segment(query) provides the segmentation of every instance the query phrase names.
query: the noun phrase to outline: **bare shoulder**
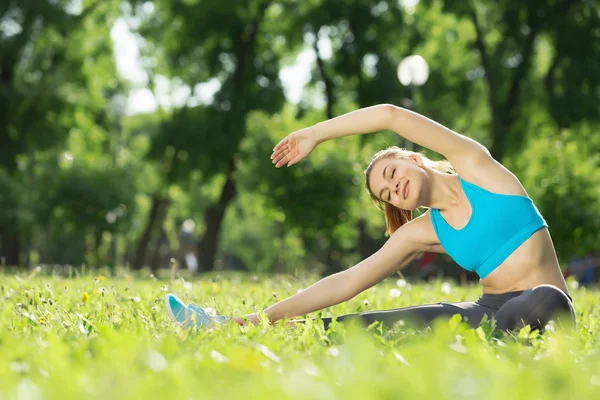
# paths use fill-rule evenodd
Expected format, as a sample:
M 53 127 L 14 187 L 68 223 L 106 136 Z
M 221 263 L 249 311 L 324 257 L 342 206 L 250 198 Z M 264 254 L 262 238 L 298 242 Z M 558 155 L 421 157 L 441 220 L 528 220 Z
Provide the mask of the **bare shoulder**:
M 458 162 L 452 164 L 463 180 L 474 184 L 494 193 L 527 196 L 527 192 L 522 185 L 517 176 L 497 161 L 488 153 L 478 153 L 470 157 L 466 157 Z
M 425 252 L 425 251 L 432 252 L 444 252 L 440 245 L 431 220 L 430 212 L 428 209 L 426 212 L 399 228 L 399 231 L 402 231 L 402 236 L 410 238 L 416 248 L 420 251 Z

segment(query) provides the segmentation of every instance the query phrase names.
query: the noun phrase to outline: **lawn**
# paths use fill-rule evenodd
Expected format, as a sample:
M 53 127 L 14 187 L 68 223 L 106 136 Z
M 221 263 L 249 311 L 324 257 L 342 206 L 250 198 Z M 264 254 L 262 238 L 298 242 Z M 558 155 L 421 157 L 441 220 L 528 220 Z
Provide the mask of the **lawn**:
M 597 290 L 581 288 L 572 290 L 578 319 L 577 331 L 551 330 L 541 336 L 525 329 L 510 335 L 491 332 L 487 329 L 470 329 L 454 320 L 437 323 L 432 329 L 417 331 L 400 326 L 388 331 L 376 326 L 366 329 L 351 325 L 336 324 L 327 333 L 316 322 L 292 327 L 285 324 L 242 327 L 230 324 L 210 330 L 185 330 L 172 324 L 164 310 L 163 295 L 168 292 L 227 315 L 239 315 L 263 308 L 313 283 L 317 277 L 259 276 L 224 273 L 172 280 L 121 273 L 116 279 L 90 273 L 69 277 L 35 271 L 17 274 L 5 272 L 1 279 L 0 344 L 0 398 L 37 399 L 139 399 L 162 398 L 185 399 L 268 399 L 275 398 L 308 399 L 417 399 L 597 398 L 600 387 L 600 303 Z M 452 282 L 407 283 L 402 279 L 389 279 L 346 303 L 325 310 L 324 315 L 390 308 L 431 302 L 476 299 L 481 291 L 478 286 L 461 287 Z

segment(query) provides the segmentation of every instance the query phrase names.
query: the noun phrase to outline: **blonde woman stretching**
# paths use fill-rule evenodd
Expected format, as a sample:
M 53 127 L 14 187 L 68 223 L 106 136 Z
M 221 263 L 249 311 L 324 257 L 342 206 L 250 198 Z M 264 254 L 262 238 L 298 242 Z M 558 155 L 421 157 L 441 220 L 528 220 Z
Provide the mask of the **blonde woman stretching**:
M 499 330 L 512 330 L 527 324 L 541 331 L 550 319 L 566 316 L 563 321 L 575 323 L 573 304 L 560 268 L 547 224 L 515 175 L 494 159 L 483 145 L 414 112 L 387 103 L 358 110 L 292 133 L 278 143 L 271 157 L 276 167 L 291 166 L 308 156 L 317 145 L 325 141 L 345 136 L 387 130 L 391 130 L 408 140 L 444 156 L 446 162 L 433 162 L 421 154 L 394 147 L 377 152 L 366 170 L 366 186 L 372 198 L 384 211 L 389 238 L 379 251 L 351 268 L 322 279 L 308 288 L 265 309 L 265 313 L 271 322 L 303 315 L 347 301 L 405 267 L 421 252 L 448 253 L 462 268 L 479 274 L 483 295 L 476 301 L 428 304 L 395 309 L 352 314 L 336 317 L 339 322 L 353 317 L 369 324 L 379 321 L 388 327 L 401 320 L 427 325 L 436 318 L 459 314 L 472 326 L 478 326 L 484 316 L 495 320 Z M 176 297 L 170 294 L 164 299 L 170 316 L 183 325 L 195 324 L 204 326 L 228 320 L 222 316 L 212 317 L 198 306 L 184 304 Z M 256 313 L 232 319 L 237 323 L 259 322 Z M 427 208 L 426 212 L 413 220 L 411 211 L 421 207 Z M 326 329 L 333 318 L 322 318 Z M 448 162 L 456 173 L 448 173 Z

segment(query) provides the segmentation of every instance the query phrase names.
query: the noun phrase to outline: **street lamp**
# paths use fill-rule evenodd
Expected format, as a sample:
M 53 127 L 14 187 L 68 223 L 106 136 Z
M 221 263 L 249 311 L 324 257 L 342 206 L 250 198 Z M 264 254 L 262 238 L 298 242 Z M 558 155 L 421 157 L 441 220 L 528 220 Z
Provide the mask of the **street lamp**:
M 110 99 L 110 108 L 115 120 L 115 129 L 112 140 L 112 150 L 111 152 L 113 168 L 117 168 L 118 164 L 118 158 L 121 147 L 122 127 L 122 119 L 125 114 L 125 110 L 127 103 L 127 97 L 122 94 L 115 94 Z M 111 244 L 110 249 L 112 261 L 112 265 L 111 265 L 113 276 L 115 275 L 116 268 L 118 260 L 118 240 L 116 228 L 113 228 L 111 235 Z M 107 222 L 112 225 L 117 221 L 118 217 L 123 215 L 112 211 L 107 214 Z
M 427 80 L 429 76 L 429 66 L 423 57 L 419 55 L 411 55 L 404 58 L 400 63 L 397 70 L 398 78 L 402 85 L 412 87 L 422 86 Z
M 120 151 L 121 144 L 122 128 L 122 119 L 124 116 L 127 103 L 127 99 L 125 95 L 121 94 L 116 94 L 110 98 L 110 108 L 115 120 L 115 133 L 113 137 L 112 155 L 113 167 L 116 167 L 118 163 L 118 155 Z
M 399 64 L 397 70 L 397 75 L 401 84 L 410 88 L 410 99 L 405 99 L 407 108 L 415 111 L 415 100 L 416 88 L 425 84 L 429 76 L 429 66 L 423 57 L 419 55 L 411 55 L 404 58 Z M 415 150 L 414 143 L 411 147 Z M 407 144 L 406 139 L 404 144 Z

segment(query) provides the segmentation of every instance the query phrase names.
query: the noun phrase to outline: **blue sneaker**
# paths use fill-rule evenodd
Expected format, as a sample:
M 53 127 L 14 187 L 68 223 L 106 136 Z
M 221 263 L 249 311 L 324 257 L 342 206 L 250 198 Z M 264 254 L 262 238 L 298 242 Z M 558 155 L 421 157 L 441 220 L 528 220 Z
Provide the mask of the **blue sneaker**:
M 200 307 L 196 307 L 192 308 L 187 306 L 176 296 L 172 294 L 167 294 L 165 297 L 165 305 L 168 313 L 172 320 L 177 323 L 186 328 L 188 328 L 195 325 L 199 327 L 209 327 L 213 325 L 214 321 L 213 317 Z

